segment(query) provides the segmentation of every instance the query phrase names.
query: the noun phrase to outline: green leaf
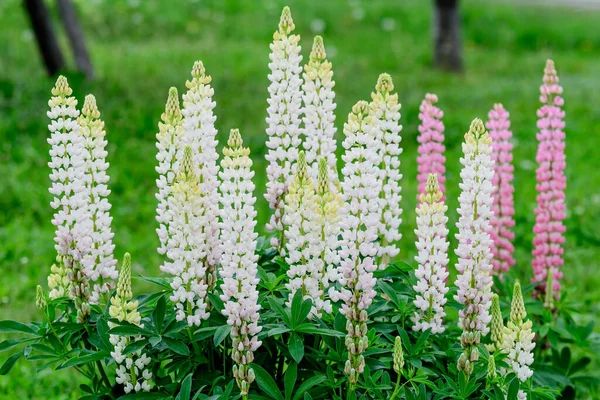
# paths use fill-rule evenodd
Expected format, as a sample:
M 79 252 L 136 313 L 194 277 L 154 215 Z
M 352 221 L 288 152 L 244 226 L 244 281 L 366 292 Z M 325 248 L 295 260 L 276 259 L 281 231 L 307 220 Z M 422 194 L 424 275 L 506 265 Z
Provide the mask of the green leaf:
M 152 314 L 152 320 L 159 334 L 162 333 L 162 326 L 166 310 L 166 301 L 164 295 L 158 299 L 156 307 Z
M 293 400 L 297 400 L 301 399 L 304 393 L 308 391 L 311 387 L 317 386 L 326 380 L 328 378 L 324 375 L 316 375 L 306 380 L 300 385 L 298 389 L 294 395 Z
M 8 320 L 0 321 L 0 333 L 18 333 L 33 334 L 33 335 L 37 334 L 38 328 L 31 325 L 26 325 L 16 321 Z
M 303 298 L 302 291 L 297 290 L 292 299 L 291 305 L 292 329 L 299 325 L 305 319 L 308 314 L 304 315 L 303 304 L 304 303 Z
M 210 337 L 214 336 L 215 332 L 218 328 L 214 326 L 211 327 L 207 327 L 201 328 L 195 331 L 192 338 L 192 342 L 195 342 L 203 340 L 209 337 Z
M 519 381 L 517 378 L 513 378 L 509 385 L 507 395 L 507 399 L 512 400 L 518 399 L 517 398 L 517 397 L 519 389 Z
M 225 339 L 230 333 L 230 326 L 228 325 L 225 325 L 218 327 L 213 338 L 213 342 L 215 346 L 219 346 Z
M 131 325 L 123 325 L 117 326 L 113 328 L 108 331 L 109 334 L 123 336 L 134 336 L 138 335 L 147 336 L 153 336 L 152 332 L 138 326 L 130 324 Z
M 136 393 L 132 393 L 124 395 L 118 398 L 118 400 L 156 400 L 160 399 L 161 400 L 171 399 L 173 398 L 163 393 L 149 392 L 140 392 Z
M 292 357 L 296 362 L 296 363 L 300 363 L 304 355 L 304 345 L 301 339 L 296 333 L 292 333 L 289 341 L 288 348 Z
M 122 354 L 124 355 L 128 355 L 129 354 L 134 353 L 143 348 L 150 343 L 148 339 L 143 339 L 145 340 L 139 340 L 132 343 L 131 343 L 125 347 Z
M 191 394 L 192 378 L 192 374 L 190 374 L 186 376 L 187 377 L 183 380 L 180 391 L 176 398 L 176 400 L 189 400 Z
M 273 336 L 289 332 L 290 330 L 290 328 L 283 326 L 279 327 L 278 327 L 271 329 L 267 332 L 267 336 Z
M 288 367 L 285 373 L 284 379 L 285 397 L 286 400 L 290 400 L 293 393 L 293 391 L 297 378 L 297 364 L 293 361 Z
M 36 339 L 34 338 L 16 338 L 14 339 L 8 339 L 1 342 L 0 343 L 0 352 L 8 350 L 17 346 L 23 343 L 25 343 Z
M 102 360 L 111 354 L 104 352 L 96 352 L 94 353 L 88 354 L 81 356 L 75 357 L 68 360 L 56 368 L 58 370 L 80 365 Z
M 23 351 L 21 351 L 15 354 L 14 354 L 7 359 L 0 368 L 0 375 L 6 375 L 13 367 L 18 360 L 18 359 L 24 355 Z
M 171 339 L 163 336 L 162 340 L 167 346 L 169 349 L 178 354 L 185 356 L 189 356 L 190 352 L 188 346 L 182 342 L 177 340 Z
M 304 333 L 317 334 L 323 336 L 341 337 L 345 337 L 345 333 L 341 332 L 331 329 L 329 329 L 314 325 L 310 323 L 305 323 L 296 327 L 295 331 Z
M 136 276 L 132 278 L 134 279 L 141 280 L 147 282 L 160 286 L 168 290 L 171 290 L 170 282 L 172 279 L 163 278 L 157 277 L 152 277 Z
M 270 398 L 278 400 L 284 400 L 274 380 L 269 373 L 257 364 L 252 364 L 251 368 L 254 370 L 257 384 L 261 390 L 270 396 Z
M 282 319 L 285 324 L 292 329 L 293 325 L 292 320 L 289 312 L 289 308 L 285 308 L 274 298 L 269 296 L 268 301 L 270 306 L 272 310 L 276 312 Z

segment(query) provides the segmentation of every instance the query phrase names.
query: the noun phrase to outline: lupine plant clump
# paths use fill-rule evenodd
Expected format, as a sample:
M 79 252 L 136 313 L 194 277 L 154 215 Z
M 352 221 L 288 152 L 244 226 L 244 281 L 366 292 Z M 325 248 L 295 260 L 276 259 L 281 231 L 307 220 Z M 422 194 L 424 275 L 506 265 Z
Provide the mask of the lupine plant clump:
M 233 128 L 220 149 L 215 124 L 218 108 L 207 66 L 196 60 L 181 99 L 176 88 L 170 88 L 156 137 L 156 229 L 161 265 L 145 267 L 146 277 L 136 275 L 128 252 L 118 270 L 111 226 L 106 132 L 95 97 L 87 95 L 81 111 L 66 78 L 60 75 L 49 100 L 50 189 L 57 258 L 49 270 L 47 287 L 37 286 L 35 302 L 42 316 L 41 322 L 0 321 L 0 331 L 20 335 L 0 343 L 0 350 L 15 349 L 0 369 L 5 375 L 22 356 L 39 364 L 39 370 L 72 368 L 87 378 L 80 399 L 278 399 L 552 399 L 582 393 L 594 379 L 577 375 L 589 362 L 591 327 L 577 326 L 559 280 L 562 276 L 565 204 L 564 111 L 556 69 L 550 60 L 546 66 L 539 113 L 538 190 L 531 284 L 521 287 L 512 271 L 528 272 L 529 267 L 515 263 L 515 249 L 512 150 L 508 113 L 501 104 L 494 105 L 486 127 L 481 119 L 473 119 L 463 139 L 461 159 L 445 158 L 443 117 L 435 95 L 427 94 L 420 108 L 419 132 L 406 132 L 400 124 L 400 101 L 391 74 L 381 73 L 369 100 L 357 100 L 347 115 L 339 148 L 336 139 L 333 67 L 327 59 L 323 37 L 316 37 L 305 66 L 290 9 L 285 7 L 271 45 L 266 132 L 268 169 L 258 172 L 252 163 L 250 147 L 239 129 Z M 415 266 L 400 259 L 398 241 L 409 240 L 402 225 L 402 214 L 416 218 Z M 418 176 L 406 176 L 402 141 L 419 142 Z M 419 182 L 417 210 L 403 211 L 402 182 L 409 178 Z M 256 199 L 264 191 L 270 214 L 266 237 L 258 235 Z M 447 187 L 459 188 L 458 210 L 449 210 Z M 132 290 L 133 277 L 155 288 L 139 294 Z M 463 166 L 459 177 L 445 176 L 446 162 Z M 255 188 L 254 174 L 267 175 L 266 188 Z M 456 219 L 456 237 L 449 235 L 449 215 Z M 566 342 L 578 344 L 579 352 L 571 354 Z

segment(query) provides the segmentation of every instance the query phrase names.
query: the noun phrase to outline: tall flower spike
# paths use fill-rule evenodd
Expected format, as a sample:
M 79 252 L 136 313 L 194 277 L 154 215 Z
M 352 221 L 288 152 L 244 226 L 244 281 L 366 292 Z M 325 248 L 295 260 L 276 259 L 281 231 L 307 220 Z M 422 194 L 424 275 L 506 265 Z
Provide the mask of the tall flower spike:
M 37 284 L 36 291 L 36 304 L 37 308 L 41 310 L 45 309 L 45 308 L 47 304 L 44 292 L 41 286 Z
M 112 218 L 109 213 L 111 205 L 107 198 L 110 193 L 107 185 L 109 180 L 107 170 L 109 165 L 106 159 L 107 153 L 106 148 L 107 142 L 105 138 L 104 122 L 100 118 L 100 113 L 96 104 L 96 98 L 92 95 L 87 95 L 85 99 L 82 114 L 78 120 L 80 127 L 80 133 L 84 140 L 84 148 L 83 155 L 85 166 L 84 175 L 88 201 L 88 213 L 92 223 L 90 235 L 91 241 L 90 251 L 85 255 L 82 261 L 84 271 L 92 286 L 92 291 L 90 299 L 90 303 L 97 303 L 100 295 L 108 292 L 113 288 L 118 275 L 116 268 L 116 260 L 113 255 L 114 247 L 112 240 L 114 235 L 111 229 Z
M 223 279 L 221 286 L 223 293 L 221 297 L 225 304 L 222 312 L 231 328 L 233 368 L 234 376 L 243 396 L 247 396 L 249 387 L 254 379 L 254 372 L 250 366 L 254 358 L 254 353 L 261 344 L 257 336 L 263 327 L 258 325 L 259 316 L 257 264 L 258 258 L 256 254 L 257 235 L 254 230 L 256 225 L 256 211 L 254 207 L 256 199 L 253 195 L 255 187 L 252 182 L 253 174 L 249 148 L 244 148 L 239 130 L 232 128 L 227 145 L 223 150 L 224 157 L 221 162 L 220 202 L 222 206 L 221 221 L 221 241 L 223 249 L 221 275 Z
M 401 374 L 405 362 L 404 359 L 402 344 L 401 336 L 396 336 L 394 341 L 393 358 L 393 368 L 396 373 Z
M 195 325 L 199 326 L 202 320 L 207 319 L 210 315 L 207 309 L 207 296 L 208 288 L 206 276 L 208 272 L 208 267 L 206 262 L 208 249 L 207 232 L 201 229 L 208 226 L 209 213 L 205 207 L 206 196 L 196 174 L 197 170 L 192 146 L 185 146 L 179 167 L 179 171 L 174 181 L 167 207 L 169 215 L 167 250 L 166 255 L 168 260 L 161 267 L 161 271 L 175 276 L 171 284 L 173 292 L 170 298 L 176 307 L 176 317 L 178 321 L 186 320 L 189 326 Z
M 537 206 L 535 210 L 536 218 L 534 229 L 533 269 L 534 275 L 532 282 L 544 281 L 550 271 L 553 275 L 553 290 L 558 298 L 561 286 L 560 281 L 563 274 L 560 269 L 564 263 L 563 255 L 564 235 L 566 229 L 564 223 L 566 206 L 565 201 L 566 178 L 564 170 L 566 166 L 564 121 L 565 113 L 562 109 L 564 101 L 561 96 L 563 89 L 558 83 L 559 81 L 553 61 L 548 59 L 544 72 L 543 84 L 540 88 L 542 106 L 537 112 L 538 119 L 537 126 L 539 130 L 537 137 L 539 142 L 536 159 L 538 163 L 537 174 Z M 541 284 L 537 291 L 544 291 L 545 287 Z
M 443 116 L 443 112 L 435 105 L 438 101 L 438 97 L 434 94 L 426 94 L 419 108 L 419 118 L 421 122 L 418 128 L 419 134 L 417 139 L 419 144 L 417 161 L 418 163 L 418 174 L 417 178 L 419 182 L 417 200 L 420 201 L 420 194 L 425 193 L 427 181 L 429 174 L 437 174 L 439 185 L 443 195 L 445 192 L 445 165 L 446 159 L 444 155 L 445 150 L 444 141 L 444 132 L 445 128 L 442 120 Z
M 373 131 L 367 124 L 369 105 L 366 101 L 360 101 L 354 105 L 344 128 L 345 139 L 343 145 L 345 152 L 342 158 L 344 163 L 342 171 L 344 179 L 341 184 L 343 205 L 340 211 L 341 240 L 339 254 L 341 261 L 338 271 L 339 275 L 340 291 L 330 288 L 330 294 L 332 301 L 343 300 L 341 311 L 346 317 L 347 323 L 346 345 L 349 358 L 345 366 L 345 371 L 349 378 L 350 384 L 353 388 L 365 366 L 363 352 L 368 347 L 367 328 L 367 310 L 375 295 L 376 279 L 373 274 L 377 267 L 375 260 L 378 250 L 377 242 L 380 218 L 379 205 L 379 196 L 381 185 L 379 165 L 381 160 L 378 151 L 378 141 Z
M 306 160 L 310 168 L 311 178 L 316 182 L 319 171 L 318 159 L 324 158 L 328 166 L 329 181 L 334 182 L 337 177 L 335 152 L 337 145 L 334 137 L 336 132 L 334 111 L 336 107 L 332 66 L 327 60 L 322 36 L 315 36 L 309 62 L 304 68 L 304 82 L 302 86 L 304 107 L 303 112 L 303 118 L 304 126 L 303 130 L 304 138 L 303 146 L 306 151 Z
M 398 102 L 398 95 L 390 93 L 395 89 L 390 74 L 381 74 L 378 79 L 375 92 L 371 94 L 372 100 L 370 107 L 370 124 L 374 135 L 377 139 L 378 145 L 380 176 L 382 183 L 379 196 L 380 220 L 378 231 L 380 238 L 378 246 L 379 268 L 384 269 L 391 258 L 399 254 L 399 248 L 394 244 L 402 238 L 399 228 L 402 221 L 401 217 L 402 211 L 400 205 L 402 198 L 400 181 L 403 175 L 399 172 L 400 164 L 399 156 L 402 152 L 400 145 L 402 139 L 400 133 L 403 127 L 399 124 L 401 106 Z
M 456 252 L 458 259 L 456 266 L 458 273 L 456 283 L 458 290 L 455 300 L 465 307 L 459 311 L 459 325 L 462 329 L 461 344 L 463 351 L 459 359 L 458 368 L 470 375 L 479 356 L 477 348 L 481 338 L 487 334 L 489 330 L 492 280 L 491 275 L 491 251 L 492 241 L 489 234 L 491 228 L 490 220 L 493 216 L 492 209 L 493 177 L 492 142 L 480 119 L 475 119 L 465 135 L 465 141 L 462 146 L 464 155 L 460 160 L 463 167 L 460 175 L 462 179 L 458 213 L 460 217 L 457 224 L 458 232 L 456 236 L 459 242 Z
M 109 341 L 114 347 L 111 356 L 117 365 L 115 379 L 118 385 L 122 385 L 125 393 L 144 391 L 150 391 L 152 376 L 151 370 L 148 366 L 151 360 L 141 349 L 129 354 L 123 354 L 126 347 L 131 344 L 142 339 L 140 336 L 125 336 L 109 335 Z M 118 281 L 116 295 L 111 298 L 111 305 L 109 309 L 109 314 L 111 318 L 121 322 L 125 322 L 142 327 L 137 301 L 130 301 L 132 297 L 131 282 L 131 259 L 129 253 L 125 253 L 123 262 Z M 109 322 L 111 328 L 117 325 Z
M 494 257 L 492 262 L 495 272 L 499 274 L 506 272 L 515 264 L 514 255 L 514 247 L 512 243 L 514 236 L 512 229 L 514 225 L 513 177 L 514 167 L 512 163 L 513 159 L 512 151 L 513 147 L 511 142 L 512 134 L 510 127 L 509 114 L 501 104 L 495 104 L 493 109 L 488 113 L 489 121 L 485 124 L 492 139 L 492 158 L 494 162 L 494 177 L 493 181 L 494 189 L 493 197 L 494 201 L 492 209 L 494 216 L 491 221 L 492 228 L 490 232 L 493 242 L 492 252 Z
M 172 195 L 172 188 L 176 175 L 179 170 L 178 149 L 183 136 L 182 117 L 179 104 L 178 92 L 175 87 L 171 87 L 169 90 L 165 111 L 161 116 L 162 121 L 158 123 L 159 128 L 159 132 L 156 136 L 157 140 L 156 146 L 158 151 L 156 156 L 158 163 L 156 171 L 159 175 L 156 181 L 158 192 L 156 195 L 158 202 L 156 219 L 160 226 L 156 230 L 160 241 L 160 245 L 158 249 L 159 254 L 166 254 L 169 237 L 169 226 L 171 222 L 172 214 L 168 208 L 169 200 Z
M 90 252 L 92 243 L 91 236 L 93 224 L 88 212 L 89 194 L 85 183 L 86 165 L 84 156 L 85 140 L 80 131 L 80 126 L 77 120 L 79 113 L 77 109 L 77 100 L 71 96 L 72 92 L 65 77 L 60 75 L 53 90 L 49 104 L 50 110 L 47 114 L 51 121 L 48 127 L 51 135 L 47 142 L 51 145 L 50 153 L 51 161 L 47 164 L 51 169 L 50 177 L 52 184 L 49 190 L 54 197 L 50 204 L 55 211 L 52 223 L 56 226 L 55 247 L 58 254 L 57 259 L 60 269 L 64 269 L 69 281 L 69 295 L 75 302 L 78 322 L 84 322 L 90 312 L 90 291 L 88 277 L 85 273 L 82 261 Z
M 268 104 L 266 121 L 268 125 L 266 132 L 269 138 L 266 144 L 268 149 L 266 159 L 269 164 L 267 168 L 267 175 L 268 179 L 265 197 L 273 211 L 270 221 L 267 225 L 267 229 L 276 233 L 272 241 L 272 245 L 283 253 L 285 246 L 282 240 L 285 231 L 283 222 L 284 202 L 288 187 L 294 175 L 295 164 L 298 157 L 298 149 L 301 145 L 300 128 L 301 120 L 302 94 L 301 90 L 302 80 L 300 75 L 302 70 L 301 64 L 302 58 L 300 54 L 301 48 L 299 44 L 300 36 L 291 34 L 295 27 L 292 20 L 289 7 L 285 7 L 282 13 L 278 31 L 273 34 L 274 41 L 270 46 L 271 51 L 269 67 L 271 72 L 268 76 L 270 82 Z
M 290 291 L 289 306 L 296 291 L 301 290 L 304 298 L 312 300 L 313 306 L 309 316 L 321 316 L 321 311 L 324 307 L 327 312 L 331 312 L 331 304 L 323 302 L 324 291 L 322 289 L 322 283 L 324 268 L 324 261 L 321 256 L 320 233 L 317 211 L 317 202 L 314 184 L 310 177 L 304 152 L 300 151 L 294 180 L 290 183 L 288 192 L 286 196 L 284 216 L 286 255 L 286 261 L 290 267 L 287 273 L 289 280 L 285 287 Z
M 203 278 L 209 292 L 213 290 L 216 283 L 216 267 L 220 259 L 219 230 L 218 218 L 219 214 L 218 171 L 218 159 L 215 123 L 216 117 L 213 111 L 217 103 L 213 100 L 214 90 L 210 85 L 212 78 L 206 72 L 202 61 L 196 61 L 191 72 L 192 80 L 186 82 L 187 92 L 183 96 L 183 133 L 182 142 L 183 146 L 190 146 L 193 154 L 193 172 L 199 179 L 204 197 L 204 207 L 206 218 L 203 225 L 199 225 L 194 228 L 202 230 L 207 245 L 205 256 L 206 273 Z M 178 151 L 183 152 L 185 147 L 180 147 Z
M 503 341 L 503 333 L 504 325 L 500 307 L 499 299 L 498 295 L 494 293 L 492 296 L 491 315 L 492 316 L 491 323 L 491 339 L 492 343 L 487 349 L 491 352 L 498 350 L 501 346 Z
M 533 341 L 535 335 L 532 330 L 532 322 L 529 320 L 522 322 L 526 316 L 520 284 L 517 281 L 514 286 L 511 308 L 510 319 L 504 329 L 503 337 L 502 350 L 506 355 L 505 361 L 521 382 L 524 382 L 532 376 L 533 372 L 530 367 L 534 360 L 533 351 L 535 344 Z M 519 399 L 525 399 L 526 395 L 523 391 L 519 391 Z M 503 371 L 505 374 L 510 371 Z
M 415 259 L 419 265 L 415 273 L 418 280 L 417 284 L 414 288 L 417 294 L 414 303 L 417 310 L 411 319 L 414 323 L 413 330 L 418 331 L 424 331 L 431 328 L 432 333 L 440 333 L 444 331 L 443 322 L 445 315 L 444 306 L 447 300 L 444 295 L 449 291 L 445 284 L 448 277 L 447 266 L 449 262 L 448 255 L 448 235 L 446 211 L 447 207 L 442 200 L 442 194 L 435 174 L 430 174 L 428 180 L 425 193 L 421 195 L 420 203 L 417 209 L 417 228 L 415 232 L 417 236 L 417 245 L 418 254 Z

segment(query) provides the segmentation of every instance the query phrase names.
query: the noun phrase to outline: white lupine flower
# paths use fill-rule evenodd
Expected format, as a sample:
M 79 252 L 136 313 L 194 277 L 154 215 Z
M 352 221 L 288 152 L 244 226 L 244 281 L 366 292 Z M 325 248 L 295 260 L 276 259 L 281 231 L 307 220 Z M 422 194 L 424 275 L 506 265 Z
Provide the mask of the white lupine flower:
M 130 344 L 142 339 L 140 336 L 127 336 L 109 335 L 109 341 L 115 347 L 110 354 L 117 364 L 115 380 L 118 384 L 122 385 L 125 393 L 144 391 L 149 391 L 151 387 L 152 374 L 147 366 L 149 365 L 151 360 L 141 349 L 129 354 L 123 354 L 126 347 Z M 121 322 L 125 322 L 143 327 L 141 323 L 141 317 L 137 309 L 138 305 L 138 301 L 131 301 L 132 296 L 131 283 L 131 261 L 129 253 L 125 253 L 123 264 L 119 278 L 116 295 L 111 298 L 111 305 L 109 309 L 109 313 L 110 317 Z M 108 323 L 111 328 L 117 326 L 111 322 Z
M 456 283 L 458 290 L 455 300 L 465 307 L 459 311 L 459 325 L 463 330 L 461 337 L 461 345 L 464 351 L 459 360 L 459 369 L 468 375 L 473 371 L 474 362 L 478 360 L 477 346 L 480 342 L 481 337 L 486 335 L 489 331 L 492 279 L 491 274 L 492 266 L 491 262 L 492 256 L 491 250 L 492 242 L 489 232 L 491 228 L 490 221 L 492 216 L 493 168 L 491 140 L 480 119 L 475 119 L 465 135 L 465 141 L 462 146 L 464 155 L 460 160 L 463 167 L 460 175 L 462 179 L 458 213 L 460 217 L 457 224 L 458 232 L 456 236 L 459 242 L 456 252 L 458 259 L 456 266 L 458 273 Z
M 254 378 L 254 373 L 250 366 L 254 358 L 254 353 L 261 344 L 257 336 L 263 327 L 258 325 L 259 314 L 257 265 L 258 257 L 256 253 L 257 235 L 254 231 L 257 213 L 254 207 L 256 199 L 253 195 L 255 187 L 252 181 L 254 174 L 248 148 L 244 148 L 239 130 L 233 129 L 230 134 L 221 164 L 222 170 L 219 175 L 221 179 L 220 192 L 220 201 L 222 205 L 221 221 L 222 266 L 220 273 L 223 279 L 221 298 L 224 302 L 223 314 L 231 328 L 232 346 L 232 357 L 236 364 L 234 368 L 234 376 L 243 396 L 248 393 L 248 389 Z
M 170 213 L 169 220 L 167 250 L 166 254 L 168 261 L 161 267 L 161 271 L 175 276 L 171 284 L 173 291 L 170 300 L 176 304 L 176 317 L 177 321 L 186 320 L 189 326 L 195 325 L 200 326 L 202 319 L 207 319 L 210 315 L 207 310 L 207 297 L 208 287 L 206 281 L 207 267 L 206 263 L 207 253 L 207 244 L 206 233 L 202 228 L 207 226 L 207 215 L 203 193 L 198 177 L 194 172 L 193 152 L 191 146 L 186 146 L 180 165 L 179 172 L 176 176 L 168 202 L 167 212 Z
M 270 46 L 271 51 L 269 67 L 271 72 L 268 76 L 271 83 L 269 87 L 268 114 L 266 121 L 268 125 L 267 131 L 268 139 L 266 145 L 268 149 L 266 159 L 269 163 L 267 170 L 268 181 L 265 197 L 274 213 L 267 226 L 268 230 L 275 231 L 277 237 L 272 240 L 272 245 L 283 252 L 284 247 L 282 240 L 284 232 L 283 219 L 284 198 L 287 192 L 289 184 L 293 178 L 295 164 L 298 157 L 298 150 L 301 144 L 300 129 L 301 120 L 302 94 L 301 90 L 302 80 L 300 76 L 302 69 L 299 41 L 301 36 L 291 34 L 295 27 L 291 15 L 289 7 L 284 7 L 278 29 L 273 36 L 274 41 Z
M 206 266 L 207 272 L 204 279 L 209 291 L 213 289 L 216 282 L 216 266 L 220 260 L 219 229 L 218 218 L 219 214 L 218 173 L 218 167 L 217 163 L 218 155 L 216 149 L 218 143 L 216 139 L 217 131 L 214 126 L 216 118 L 213 111 L 217 103 L 213 100 L 214 90 L 210 84 L 212 77 L 205 74 L 205 69 L 201 61 L 196 61 L 192 70 L 192 81 L 186 81 L 187 93 L 183 95 L 183 125 L 182 146 L 178 151 L 183 152 L 183 146 L 190 146 L 193 154 L 193 172 L 199 179 L 204 196 L 206 219 L 205 225 L 196 226 L 196 229 L 202 228 L 205 233 L 207 245 L 206 260 Z
M 283 220 L 285 227 L 286 262 L 289 266 L 287 273 L 289 280 L 286 284 L 286 288 L 290 291 L 288 306 L 289 306 L 296 291 L 301 290 L 305 299 L 311 299 L 313 304 L 310 314 L 320 316 L 323 308 L 329 313 L 332 305 L 323 302 L 324 292 L 322 288 L 322 278 L 324 271 L 324 261 L 321 257 L 322 253 L 320 231 L 318 223 L 316 194 L 314 184 L 309 174 L 304 152 L 302 150 L 299 154 L 298 162 L 294 179 L 290 184 L 285 200 L 285 208 Z
M 90 289 L 87 275 L 83 271 L 82 260 L 91 251 L 93 223 L 88 213 L 89 195 L 85 182 L 86 163 L 84 157 L 84 138 L 80 133 L 80 126 L 77 120 L 79 113 L 77 109 L 77 100 L 71 96 L 72 90 L 64 76 L 59 76 L 55 86 L 52 90 L 52 96 L 49 102 L 50 110 L 47 114 L 52 122 L 48 125 L 51 135 L 47 142 L 51 145 L 50 153 L 51 161 L 47 164 L 51 169 L 50 177 L 52 184 L 49 190 L 54 197 L 50 204 L 56 210 L 52 222 L 56 226 L 55 245 L 58 254 L 57 260 L 68 276 L 70 297 L 75 301 L 78 321 L 83 322 L 89 314 Z
M 108 292 L 113 288 L 118 275 L 116 268 L 116 260 L 113 255 L 114 246 L 112 239 L 114 235 L 111 229 L 112 218 L 109 213 L 111 206 L 107 198 L 110 193 L 107 185 L 109 178 L 107 171 L 109 165 L 106 160 L 107 156 L 104 123 L 100 118 L 100 113 L 96 104 L 96 98 L 92 95 L 88 95 L 85 99 L 82 114 L 79 118 L 80 134 L 84 140 L 84 148 L 83 155 L 85 167 L 84 178 L 88 201 L 88 214 L 93 226 L 90 235 L 92 243 L 89 253 L 85 255 L 82 261 L 84 272 L 93 286 L 90 300 L 91 304 L 98 303 L 99 295 Z
M 379 165 L 381 161 L 377 150 L 377 139 L 374 135 L 374 130 L 368 126 L 369 103 L 360 100 L 353 108 L 344 127 L 345 138 L 343 145 L 345 152 L 342 158 L 344 163 L 342 174 L 344 179 L 341 184 L 343 205 L 340 210 L 341 218 L 340 225 L 341 231 L 339 281 L 342 288 L 338 291 L 331 287 L 330 296 L 333 301 L 342 300 L 341 312 L 346 316 L 347 326 L 346 346 L 349 352 L 349 359 L 344 367 L 351 385 L 355 385 L 359 375 L 364 371 L 364 359 L 362 352 L 368 347 L 367 330 L 367 310 L 375 295 L 376 278 L 372 275 L 377 268 L 375 260 L 378 250 L 376 242 L 378 238 L 378 226 L 380 219 L 379 200 L 381 185 Z
M 370 116 L 373 120 L 372 125 L 376 131 L 375 135 L 379 143 L 380 170 L 382 185 L 379 197 L 381 214 L 381 221 L 378 228 L 380 238 L 378 254 L 380 258 L 379 268 L 385 268 L 391 258 L 399 254 L 399 248 L 394 244 L 402 238 L 399 228 L 402 221 L 401 217 L 402 211 L 400 204 L 402 199 L 400 182 L 402 175 L 399 170 L 400 166 L 399 155 L 403 152 L 400 146 L 401 138 L 400 134 L 402 127 L 399 122 L 401 116 L 399 111 L 401 106 L 398 102 L 398 95 L 391 93 L 394 88 L 391 76 L 387 74 L 381 74 L 376 85 L 376 92 L 372 93 L 372 101 L 370 105 Z
M 534 362 L 533 350 L 535 347 L 534 339 L 535 335 L 532 330 L 532 324 L 531 320 L 523 321 L 527 315 L 524 305 L 520 284 L 517 281 L 514 286 L 511 310 L 510 319 L 503 331 L 501 349 L 507 356 L 505 361 L 521 382 L 524 382 L 534 374 L 530 367 Z M 524 397 L 518 397 L 526 399 L 526 394 L 523 392 Z M 504 374 L 510 371 L 500 371 Z
M 424 331 L 431 328 L 432 333 L 442 333 L 445 329 L 442 323 L 445 315 L 444 306 L 447 300 L 444 295 L 449 291 L 445 283 L 448 276 L 448 248 L 449 244 L 447 239 L 448 231 L 446 227 L 448 218 L 446 216 L 447 207 L 442 199 L 443 195 L 438 184 L 437 175 L 429 174 L 426 189 L 427 193 L 421 194 L 420 201 L 417 211 L 417 228 L 415 232 L 417 236 L 416 246 L 419 253 L 415 258 L 419 266 L 415 272 L 418 281 L 414 288 L 417 293 L 414 303 L 417 311 L 411 319 L 415 324 L 412 330 L 419 331 Z
M 160 241 L 160 245 L 158 249 L 159 254 L 165 254 L 167 250 L 169 226 L 171 213 L 167 211 L 174 181 L 179 168 L 178 151 L 183 133 L 182 122 L 182 117 L 180 109 L 177 88 L 171 87 L 169 91 L 168 98 L 165 108 L 165 112 L 161 116 L 162 122 L 159 122 L 159 132 L 156 136 L 157 140 L 156 144 L 158 151 L 156 156 L 158 163 L 156 171 L 159 175 L 156 181 L 158 192 L 156 195 L 158 202 L 156 219 L 160 226 L 156 230 Z
M 311 178 L 315 183 L 318 178 L 319 170 L 318 159 L 325 158 L 328 166 L 329 182 L 337 182 L 336 157 L 335 153 L 337 145 L 334 137 L 336 132 L 334 111 L 336 107 L 332 66 L 327 59 L 322 37 L 316 35 L 310 55 L 309 63 L 304 66 L 304 82 L 302 86 L 304 109 L 303 107 L 304 140 L 303 144 L 306 154 L 306 160 L 309 166 Z

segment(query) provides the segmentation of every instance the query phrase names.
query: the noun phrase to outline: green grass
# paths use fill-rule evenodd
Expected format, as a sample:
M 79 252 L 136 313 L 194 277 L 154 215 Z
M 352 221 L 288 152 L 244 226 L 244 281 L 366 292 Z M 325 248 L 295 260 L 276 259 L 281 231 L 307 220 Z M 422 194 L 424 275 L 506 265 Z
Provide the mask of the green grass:
M 451 75 L 431 68 L 430 2 L 414 0 L 391 1 L 295 0 L 289 1 L 306 59 L 314 34 L 322 33 L 333 66 L 336 83 L 338 140 L 342 140 L 341 127 L 353 103 L 368 98 L 381 71 L 392 74 L 402 105 L 403 141 L 404 235 L 401 258 L 410 261 L 414 255 L 414 209 L 416 201 L 416 141 L 418 106 L 425 92 L 435 92 L 445 113 L 449 210 L 457 209 L 460 143 L 473 117 L 485 118 L 494 102 L 501 102 L 510 111 L 515 140 L 517 263 L 515 273 L 528 281 L 531 275 L 531 248 L 535 201 L 536 108 L 545 59 L 554 58 L 563 85 L 567 120 L 567 236 L 564 286 L 579 296 L 589 320 L 598 315 L 600 276 L 600 172 L 597 167 L 600 144 L 600 36 L 597 32 L 598 12 L 472 1 L 463 4 L 465 74 Z M 263 195 L 265 183 L 265 127 L 269 46 L 284 0 L 231 1 L 79 1 L 78 5 L 97 76 L 93 82 L 65 71 L 80 103 L 87 92 L 95 94 L 107 128 L 116 250 L 119 259 L 126 250 L 133 255 L 135 274 L 159 275 L 160 258 L 154 250 L 158 244 L 155 230 L 155 132 L 170 86 L 175 86 L 182 92 L 194 61 L 201 58 L 213 78 L 219 139 L 222 144 L 230 128 L 239 127 L 254 156 L 261 232 L 268 216 Z M 20 0 L 0 1 L 0 177 L 0 319 L 13 318 L 24 321 L 39 317 L 34 306 L 35 286 L 44 281 L 54 258 L 48 173 L 47 103 L 54 80 L 45 76 Z M 35 370 L 21 360 L 9 377 L 0 377 L 0 398 L 77 398 L 76 378 L 69 373 L 35 375 Z M 394 21 L 392 31 L 383 30 L 386 18 Z M 456 212 L 450 211 L 450 225 L 456 222 Z M 321 25 L 324 32 L 313 31 Z

